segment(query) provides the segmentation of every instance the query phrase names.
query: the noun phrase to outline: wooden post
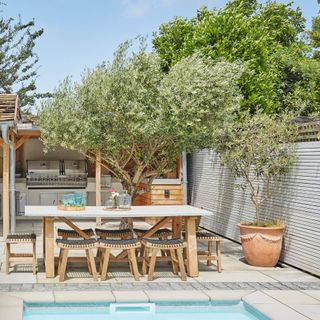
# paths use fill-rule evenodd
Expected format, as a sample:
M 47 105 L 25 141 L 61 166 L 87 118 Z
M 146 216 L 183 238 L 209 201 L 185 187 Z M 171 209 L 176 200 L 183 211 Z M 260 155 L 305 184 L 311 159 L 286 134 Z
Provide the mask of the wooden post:
M 99 150 L 96 154 L 96 161 L 95 172 L 96 190 L 96 206 L 101 206 L 101 153 Z M 101 218 L 96 218 L 96 225 L 99 226 L 102 224 Z
M 8 144 L 3 144 L 3 190 L 2 194 L 3 214 L 3 238 L 6 239 L 10 229 L 10 211 L 9 206 L 10 208 L 9 191 L 9 164 L 10 160 L 9 155 L 10 152 Z

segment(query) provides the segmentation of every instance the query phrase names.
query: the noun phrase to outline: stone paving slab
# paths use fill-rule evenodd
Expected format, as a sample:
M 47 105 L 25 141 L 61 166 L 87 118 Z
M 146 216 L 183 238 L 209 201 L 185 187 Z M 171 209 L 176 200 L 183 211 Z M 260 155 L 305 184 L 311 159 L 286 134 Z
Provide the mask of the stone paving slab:
M 262 292 L 257 291 L 250 294 L 244 297 L 243 296 L 243 301 L 254 307 L 256 309 L 264 314 L 274 320 L 283 320 L 287 319 L 294 320 L 305 320 L 309 319 L 309 318 L 281 303 L 275 299 L 266 294 Z
M 148 290 L 145 292 L 149 298 L 150 302 L 154 302 L 183 301 L 187 302 L 190 301 L 204 302 L 210 300 L 209 296 L 204 293 L 200 291 L 193 290 L 173 291 L 175 292 L 169 291 L 150 291 Z
M 283 290 L 265 290 L 263 292 L 282 303 L 290 305 L 296 305 L 294 304 L 301 305 L 306 305 L 319 304 L 319 300 L 316 299 L 306 294 L 301 291 Z
M 204 290 L 203 292 L 207 295 L 208 295 L 211 301 L 228 300 L 241 300 L 243 297 L 248 295 L 249 294 L 254 292 L 256 290 L 237 290 L 233 291 L 229 290 Z
M 52 291 L 40 292 L 35 291 L 27 292 L 23 292 L 19 291 L 21 292 L 7 292 L 6 295 L 22 299 L 24 302 L 31 303 L 37 302 L 46 303 L 52 303 L 55 301 L 53 292 Z
M 108 291 L 55 291 L 53 292 L 54 296 L 54 301 L 57 302 L 115 302 L 115 298 L 112 292 Z
M 272 278 L 276 281 L 287 282 L 320 282 L 320 278 L 318 278 L 302 271 L 293 269 L 285 269 L 287 268 L 280 270 L 261 270 L 260 272 L 267 276 Z
M 36 275 L 34 275 L 30 272 L 22 273 L 12 273 L 8 274 L 8 275 L 2 272 L 0 274 L 0 285 L 5 284 L 14 284 L 12 283 L 20 284 L 24 283 L 27 284 L 29 283 L 30 284 L 36 283 L 37 281 Z
M 113 291 L 113 294 L 116 302 L 149 302 L 149 298 L 145 292 L 141 290 L 142 291 Z
M 212 271 L 207 271 L 199 272 L 199 277 L 196 278 L 196 281 L 203 282 L 239 282 L 274 282 L 278 281 L 266 275 L 259 271 L 250 271 L 246 270 L 248 271 L 226 271 L 219 273 Z
M 2 294 L 0 294 L 0 319 L 7 320 L 22 320 L 23 300 L 19 298 Z
M 296 305 L 288 305 L 298 312 L 304 315 L 310 319 L 315 320 L 319 320 L 320 318 L 320 305 L 302 305 L 304 304 L 299 305 L 295 304 Z
M 320 301 L 320 290 L 316 291 L 318 290 L 305 290 L 304 293 L 307 294 L 312 297 Z

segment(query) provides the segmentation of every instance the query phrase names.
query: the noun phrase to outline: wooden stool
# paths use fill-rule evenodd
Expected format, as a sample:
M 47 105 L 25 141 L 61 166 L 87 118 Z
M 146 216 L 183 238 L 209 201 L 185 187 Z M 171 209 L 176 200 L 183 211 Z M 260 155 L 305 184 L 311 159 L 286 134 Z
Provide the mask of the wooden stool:
M 216 260 L 217 262 L 217 271 L 221 273 L 221 261 L 220 244 L 221 238 L 212 233 L 205 231 L 197 231 L 196 234 L 197 241 L 201 241 L 209 243 L 208 244 L 207 251 L 204 251 L 198 250 L 197 254 L 198 256 L 198 260 L 201 261 L 207 261 L 207 266 L 211 266 L 212 264 L 212 260 Z M 215 242 L 216 249 L 216 253 L 214 256 L 213 251 L 213 242 Z
M 162 228 L 158 230 L 150 237 L 148 238 L 156 238 L 160 240 L 166 240 L 170 237 L 172 237 L 172 230 L 166 228 Z M 137 236 L 139 240 L 141 240 L 146 232 L 148 232 L 148 230 L 138 229 L 134 228 L 133 230 L 134 232 Z M 164 256 L 169 256 L 170 254 L 170 253 L 163 250 L 161 250 L 161 255 Z M 139 256 L 142 257 L 144 256 L 144 251 L 143 253 L 144 247 L 145 246 L 142 246 L 140 251 L 139 252 Z
M 136 239 L 99 239 L 99 248 L 102 252 L 102 257 L 100 261 L 100 268 L 101 280 L 107 280 L 107 274 L 110 257 L 112 249 L 126 251 L 128 258 L 127 257 L 129 264 L 130 270 L 136 280 L 139 280 L 140 276 L 138 269 L 137 261 L 136 256 L 136 249 L 141 247 L 140 242 Z
M 147 268 L 149 267 L 148 277 L 148 281 L 151 281 L 153 278 L 157 254 L 159 250 L 169 251 L 171 259 L 173 271 L 174 274 L 178 274 L 178 271 L 180 271 L 180 276 L 183 281 L 187 280 L 184 263 L 183 252 L 183 248 L 186 248 L 186 243 L 179 239 L 169 239 L 165 240 L 149 239 L 143 239 L 142 243 L 144 247 L 144 253 L 142 271 L 143 275 L 147 273 Z M 151 258 L 148 256 L 151 252 Z
M 33 264 L 33 274 L 36 274 L 36 262 L 37 264 L 36 255 L 36 234 L 32 233 L 17 233 L 13 234 L 9 234 L 6 239 L 6 273 L 9 274 L 10 263 L 23 264 Z M 32 243 L 32 253 L 11 253 L 11 244 L 21 244 L 24 243 Z
M 133 233 L 132 230 L 128 229 L 107 229 L 95 228 L 95 232 L 97 236 L 101 239 L 105 239 L 109 238 L 114 239 L 126 239 L 131 238 L 133 237 Z M 101 250 L 102 249 L 98 248 L 97 253 L 97 258 L 100 259 L 101 259 Z
M 59 259 L 58 266 L 59 281 L 64 281 L 65 277 L 66 270 L 68 258 L 68 254 L 69 250 L 85 250 L 88 267 L 90 274 L 92 274 L 94 280 L 97 282 L 98 278 L 93 252 L 93 248 L 95 248 L 98 242 L 94 239 L 87 239 L 89 240 L 81 239 L 57 239 L 56 241 L 57 245 L 60 249 Z
M 82 238 L 75 230 L 69 229 L 60 229 L 60 227 L 57 231 L 58 236 L 62 238 L 62 239 L 66 239 L 73 238 L 71 239 L 78 238 Z M 90 237 L 94 236 L 94 231 L 90 228 L 88 229 L 83 229 L 82 232 L 83 232 Z

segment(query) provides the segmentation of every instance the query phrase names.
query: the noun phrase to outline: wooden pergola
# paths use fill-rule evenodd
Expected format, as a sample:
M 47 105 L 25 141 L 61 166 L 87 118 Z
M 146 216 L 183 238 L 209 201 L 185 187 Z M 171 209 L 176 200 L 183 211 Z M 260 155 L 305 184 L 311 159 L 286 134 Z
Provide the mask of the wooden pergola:
M 0 126 L 6 124 L 10 124 L 9 137 L 11 143 L 13 143 L 16 151 L 29 139 L 36 139 L 40 138 L 41 134 L 40 130 L 32 128 L 23 128 L 23 126 L 17 126 L 21 121 L 21 114 L 18 94 L 0 94 Z M 2 135 L 0 135 L 0 145 L 3 149 L 3 176 L 2 181 L 3 185 L 2 198 L 3 231 L 4 240 L 10 231 L 10 196 L 9 192 L 10 188 L 10 174 L 9 170 L 10 164 L 10 149 L 9 145 L 3 142 Z M 101 159 L 100 154 L 96 154 L 96 161 L 95 171 L 96 177 L 96 205 L 101 205 Z M 101 224 L 101 218 L 97 219 L 97 224 Z

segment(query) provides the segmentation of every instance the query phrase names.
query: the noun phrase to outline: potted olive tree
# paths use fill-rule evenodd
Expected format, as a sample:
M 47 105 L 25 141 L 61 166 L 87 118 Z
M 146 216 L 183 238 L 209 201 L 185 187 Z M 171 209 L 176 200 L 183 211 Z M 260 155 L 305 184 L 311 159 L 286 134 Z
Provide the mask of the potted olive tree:
M 254 221 L 248 222 L 242 222 L 239 224 L 241 241 L 246 261 L 251 265 L 260 266 L 275 266 L 279 260 L 282 244 L 282 239 L 285 226 L 284 222 L 271 220 L 267 217 L 271 216 L 263 210 L 266 203 L 272 196 L 276 192 L 282 192 L 277 187 L 279 179 L 288 172 L 295 158 L 293 144 L 297 133 L 296 126 L 289 121 L 260 113 L 252 116 L 248 113 L 244 113 L 239 120 L 222 129 L 217 133 L 216 146 L 216 150 L 220 155 L 222 164 L 225 164 L 231 171 L 234 176 L 240 180 L 237 186 L 243 189 L 249 189 L 249 196 L 255 208 L 255 217 Z

